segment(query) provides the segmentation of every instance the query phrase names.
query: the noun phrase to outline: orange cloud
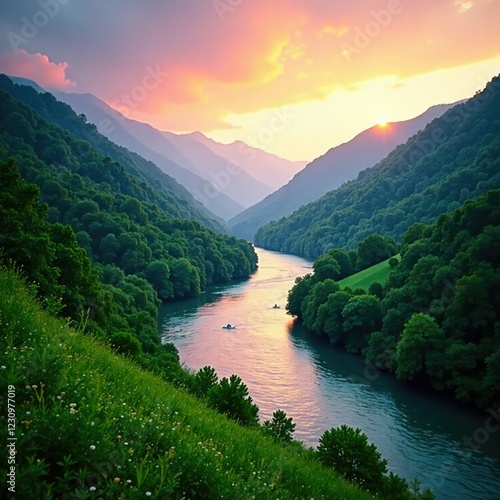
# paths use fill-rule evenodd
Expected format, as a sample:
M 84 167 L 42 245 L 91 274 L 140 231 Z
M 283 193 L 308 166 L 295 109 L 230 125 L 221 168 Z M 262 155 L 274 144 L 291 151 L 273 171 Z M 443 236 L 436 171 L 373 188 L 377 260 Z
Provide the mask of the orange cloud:
M 41 86 L 48 89 L 56 89 L 65 90 L 76 86 L 76 83 L 69 79 L 66 75 L 66 71 L 70 65 L 67 62 L 55 63 L 49 60 L 48 56 L 40 53 L 31 54 L 22 49 L 16 52 L 5 52 L 0 54 L 0 70 L 5 73 L 14 76 L 23 77 L 34 80 Z

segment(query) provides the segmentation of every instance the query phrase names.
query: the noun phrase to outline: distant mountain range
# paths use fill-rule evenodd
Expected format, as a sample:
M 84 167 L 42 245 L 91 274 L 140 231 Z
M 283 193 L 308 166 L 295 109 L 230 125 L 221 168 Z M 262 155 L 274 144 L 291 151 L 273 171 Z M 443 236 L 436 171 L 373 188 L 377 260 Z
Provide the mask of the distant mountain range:
M 209 139 L 199 132 L 182 135 L 159 131 L 150 125 L 129 119 L 93 95 L 61 92 L 56 91 L 52 94 L 59 100 L 68 104 L 79 114 L 84 114 L 89 121 L 95 124 L 101 133 L 117 144 L 137 153 L 156 164 L 161 170 L 170 175 L 186 188 L 196 199 L 217 216 L 227 220 L 259 201 L 286 182 L 307 163 L 305 162 L 292 162 L 249 146 L 241 142 L 225 145 Z M 10 77 L 15 83 L 32 86 L 39 92 L 46 92 L 35 82 L 24 78 Z
M 257 230 L 268 223 L 289 215 L 302 206 L 317 199 L 346 182 L 355 178 L 363 170 L 376 164 L 384 158 L 398 145 L 403 143 L 433 120 L 456 104 L 435 105 L 415 118 L 405 121 L 389 123 L 383 127 L 377 125 L 362 132 L 348 142 L 331 149 L 324 155 L 314 160 L 298 173 L 285 185 L 255 205 L 238 214 L 229 221 L 232 233 L 236 236 L 252 240 Z
M 399 240 L 413 223 L 433 223 L 440 214 L 452 212 L 466 201 L 475 198 L 490 190 L 500 188 L 500 76 L 493 79 L 484 90 L 465 102 L 455 106 L 427 125 L 424 129 L 396 148 L 378 164 L 361 172 L 357 178 L 302 207 L 291 215 L 261 227 L 255 235 L 255 243 L 265 248 L 314 258 L 333 248 L 353 249 L 370 234 L 377 233 Z

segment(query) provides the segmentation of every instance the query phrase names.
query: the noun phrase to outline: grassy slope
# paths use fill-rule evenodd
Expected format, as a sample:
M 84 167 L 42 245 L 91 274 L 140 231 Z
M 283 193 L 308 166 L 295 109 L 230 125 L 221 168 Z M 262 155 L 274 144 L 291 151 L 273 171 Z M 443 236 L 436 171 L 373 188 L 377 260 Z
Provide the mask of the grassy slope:
M 378 282 L 384 284 L 390 272 L 390 268 L 388 264 L 389 259 L 375 265 L 339 281 L 340 287 L 348 287 L 352 289 L 360 288 L 368 291 L 369 286 L 374 282 Z
M 40 310 L 31 294 L 13 272 L 0 269 L 0 331 L 5 363 L 0 372 L 4 388 L 11 384 L 15 387 L 17 454 L 16 498 L 49 498 L 69 494 L 74 498 L 192 498 L 328 498 L 361 499 L 370 497 L 337 477 L 333 472 L 320 466 L 309 451 L 296 444 L 286 449 L 266 439 L 259 431 L 242 428 L 204 406 L 201 402 L 150 373 L 142 371 L 127 359 L 115 355 L 90 337 L 70 329 L 65 323 Z M 3 410 L 7 408 L 7 391 L 3 390 L 0 398 Z

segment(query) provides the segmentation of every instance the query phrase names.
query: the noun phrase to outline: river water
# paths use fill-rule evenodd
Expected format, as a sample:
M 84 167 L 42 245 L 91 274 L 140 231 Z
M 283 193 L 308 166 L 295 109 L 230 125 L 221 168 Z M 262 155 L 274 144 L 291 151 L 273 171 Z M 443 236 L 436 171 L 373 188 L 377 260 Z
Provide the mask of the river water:
M 465 409 L 459 404 L 436 395 L 419 392 L 404 385 L 389 374 L 373 371 L 361 358 L 330 347 L 327 342 L 295 324 L 284 308 L 288 291 L 293 285 L 294 279 L 311 271 L 311 263 L 298 257 L 257 249 L 259 256 L 259 269 L 249 280 L 211 289 L 198 298 L 165 305 L 160 310 L 160 330 L 164 339 L 175 344 L 185 365 L 196 370 L 206 365 L 214 366 L 220 378 L 234 373 L 240 376 L 249 389 L 251 397 L 259 407 L 261 420 L 270 419 L 275 409 L 283 409 L 296 425 L 295 438 L 310 446 L 316 446 L 321 435 L 327 429 L 344 424 L 361 428 L 388 462 L 388 469 L 410 480 L 417 476 L 425 487 L 432 488 L 438 499 L 463 500 L 500 500 L 500 425 L 488 415 Z M 229 323 L 237 327 L 232 330 L 221 329 Z

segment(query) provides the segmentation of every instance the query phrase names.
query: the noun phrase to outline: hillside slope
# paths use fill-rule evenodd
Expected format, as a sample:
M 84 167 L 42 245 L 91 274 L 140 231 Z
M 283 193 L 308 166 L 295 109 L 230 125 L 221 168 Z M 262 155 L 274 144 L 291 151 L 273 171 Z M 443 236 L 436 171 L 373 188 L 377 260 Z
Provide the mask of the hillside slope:
M 225 231 L 224 224 L 192 197 L 188 191 L 171 177 L 162 172 L 155 164 L 128 150 L 115 144 L 99 133 L 95 126 L 87 123 L 85 118 L 76 115 L 70 106 L 57 100 L 53 95 L 48 93 L 41 94 L 29 86 L 14 84 L 6 75 L 0 75 L 0 89 L 34 109 L 44 120 L 59 127 L 86 142 L 102 155 L 120 163 L 128 173 L 145 183 L 149 192 L 166 208 L 172 211 L 172 215 L 197 220 L 209 228 L 221 232 Z
M 258 229 L 269 222 L 274 221 L 289 215 L 302 206 L 319 198 L 328 192 L 339 187 L 344 183 L 355 178 L 361 170 L 373 166 L 388 155 L 396 146 L 405 142 L 413 135 L 424 128 L 429 122 L 441 115 L 452 106 L 443 104 L 431 107 L 427 111 L 415 118 L 401 122 L 389 123 L 385 127 L 375 126 L 362 132 L 348 142 L 331 149 L 322 156 L 313 161 L 297 174 L 284 186 L 267 197 L 262 201 L 234 217 L 229 222 L 232 234 L 248 239 L 252 239 Z
M 368 234 L 377 233 L 399 239 L 410 225 L 416 222 L 432 223 L 441 213 L 452 211 L 466 200 L 475 197 L 500 186 L 500 78 L 496 77 L 486 88 L 468 101 L 451 109 L 428 125 L 425 129 L 394 150 L 390 155 L 374 167 L 361 172 L 357 179 L 328 194 L 278 222 L 272 222 L 258 231 L 255 237 L 256 244 L 269 249 L 294 253 L 309 258 L 318 256 L 333 247 L 353 249 Z
M 8 409 L 7 396 L 14 405 L 15 427 L 13 431 L 18 440 L 8 442 L 16 448 L 13 498 L 251 498 L 342 498 L 348 500 L 373 498 L 341 479 L 332 471 L 320 465 L 314 457 L 300 446 L 285 448 L 273 442 L 256 429 L 244 428 L 211 410 L 195 398 L 150 373 L 141 370 L 130 360 L 113 353 L 90 337 L 69 328 L 66 322 L 52 317 L 41 309 L 30 293 L 13 272 L 0 269 L 0 309 L 1 347 L 6 356 L 0 375 L 4 390 L 0 396 L 2 406 Z
M 70 105 L 78 114 L 83 113 L 91 123 L 95 124 L 100 132 L 114 142 L 142 156 L 146 159 L 156 164 L 163 172 L 172 177 L 189 191 L 193 197 L 203 204 L 211 212 L 225 220 L 229 219 L 244 210 L 245 207 L 219 190 L 216 195 L 209 198 L 204 194 L 207 184 L 207 180 L 196 173 L 196 169 L 189 159 L 166 137 L 157 130 L 147 124 L 128 119 L 91 94 L 82 94 L 55 92 L 55 96 L 60 100 Z

